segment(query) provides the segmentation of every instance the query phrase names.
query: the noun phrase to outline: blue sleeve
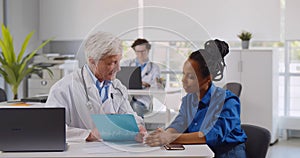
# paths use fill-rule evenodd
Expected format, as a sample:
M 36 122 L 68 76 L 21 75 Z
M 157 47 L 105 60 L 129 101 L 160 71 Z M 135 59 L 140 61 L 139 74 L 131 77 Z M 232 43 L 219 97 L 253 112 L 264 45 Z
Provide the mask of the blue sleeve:
M 185 96 L 182 100 L 182 102 L 179 112 L 180 113 L 176 116 L 175 120 L 166 128 L 173 128 L 177 130 L 177 132 L 181 133 L 185 132 L 185 131 L 187 128 L 187 102 Z
M 205 135 L 207 144 L 210 146 L 216 146 L 220 144 L 227 143 L 233 143 L 241 141 L 243 141 L 239 139 L 244 139 L 244 134 L 240 128 L 240 102 L 238 97 L 234 96 L 231 96 L 226 99 L 221 112 L 219 116 L 215 116 L 218 118 L 215 124 L 211 130 Z

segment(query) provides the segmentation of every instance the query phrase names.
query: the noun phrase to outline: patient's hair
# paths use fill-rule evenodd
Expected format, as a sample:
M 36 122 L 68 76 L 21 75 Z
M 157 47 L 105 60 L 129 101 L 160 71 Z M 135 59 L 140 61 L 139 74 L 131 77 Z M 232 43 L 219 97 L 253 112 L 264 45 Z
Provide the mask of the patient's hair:
M 223 74 L 224 68 L 226 65 L 224 59 L 224 58 L 229 52 L 229 47 L 227 43 L 223 41 L 217 39 L 213 40 L 210 40 L 205 43 L 204 48 L 205 49 L 200 49 L 192 53 L 188 58 L 197 62 L 199 66 L 199 68 L 203 77 L 208 77 L 206 76 L 212 75 L 213 82 L 214 81 L 219 81 L 223 78 Z
M 145 45 L 146 47 L 146 49 L 150 50 L 151 49 L 151 45 L 150 44 L 146 39 L 138 38 L 138 40 L 137 38 L 131 46 L 131 49 L 132 47 L 135 51 L 135 46 L 140 45 Z

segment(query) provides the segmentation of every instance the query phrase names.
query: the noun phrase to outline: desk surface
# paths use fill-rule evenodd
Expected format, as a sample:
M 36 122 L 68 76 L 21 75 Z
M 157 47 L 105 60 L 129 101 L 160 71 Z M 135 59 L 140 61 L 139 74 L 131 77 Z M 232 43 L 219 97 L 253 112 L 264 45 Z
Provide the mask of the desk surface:
M 174 150 L 170 151 L 163 149 L 159 147 L 150 147 L 139 144 L 134 143 L 130 144 L 111 144 L 99 142 L 88 142 L 90 143 L 70 144 L 67 150 L 63 152 L 6 152 L 0 153 L 0 157 L 157 157 L 199 157 L 212 157 L 215 155 L 207 145 L 185 145 L 186 150 Z
M 0 102 L 0 108 L 38 108 L 45 107 L 45 103 L 31 102 L 26 103 L 18 101 L 11 101 L 9 102 Z
M 128 94 L 131 95 L 146 95 L 161 94 L 170 94 L 177 93 L 181 92 L 182 89 L 178 88 L 168 88 L 164 89 L 154 88 L 148 88 L 144 89 L 128 89 Z

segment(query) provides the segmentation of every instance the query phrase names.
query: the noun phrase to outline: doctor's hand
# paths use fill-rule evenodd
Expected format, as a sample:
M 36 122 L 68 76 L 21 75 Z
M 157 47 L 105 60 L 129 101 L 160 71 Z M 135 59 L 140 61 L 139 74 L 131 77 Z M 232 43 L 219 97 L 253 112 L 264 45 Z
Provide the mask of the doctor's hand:
M 151 85 L 149 83 L 143 82 L 142 81 L 142 86 L 146 88 L 149 88 Z
M 147 135 L 147 131 L 145 127 L 143 125 L 139 125 L 139 133 L 136 135 L 135 140 L 140 143 L 142 143 L 144 141 L 144 137 Z
M 101 141 L 101 137 L 97 129 L 93 129 L 90 133 L 88 137 L 87 136 L 86 141 Z
M 172 133 L 162 130 L 164 129 L 159 128 L 157 129 L 153 132 L 148 135 L 145 139 L 145 144 L 149 145 L 150 146 L 160 146 L 171 143 L 180 135 L 178 134 Z

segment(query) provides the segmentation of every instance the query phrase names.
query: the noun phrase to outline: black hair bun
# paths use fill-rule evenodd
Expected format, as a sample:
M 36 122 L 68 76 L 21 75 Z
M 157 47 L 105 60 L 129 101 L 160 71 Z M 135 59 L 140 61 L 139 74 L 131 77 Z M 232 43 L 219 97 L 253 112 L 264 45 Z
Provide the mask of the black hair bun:
M 210 53 L 212 53 L 219 52 L 221 55 L 223 59 L 229 52 L 229 45 L 224 41 L 218 40 L 220 39 L 214 39 L 216 40 L 211 40 L 207 41 L 204 45 L 205 50 L 206 50 Z

